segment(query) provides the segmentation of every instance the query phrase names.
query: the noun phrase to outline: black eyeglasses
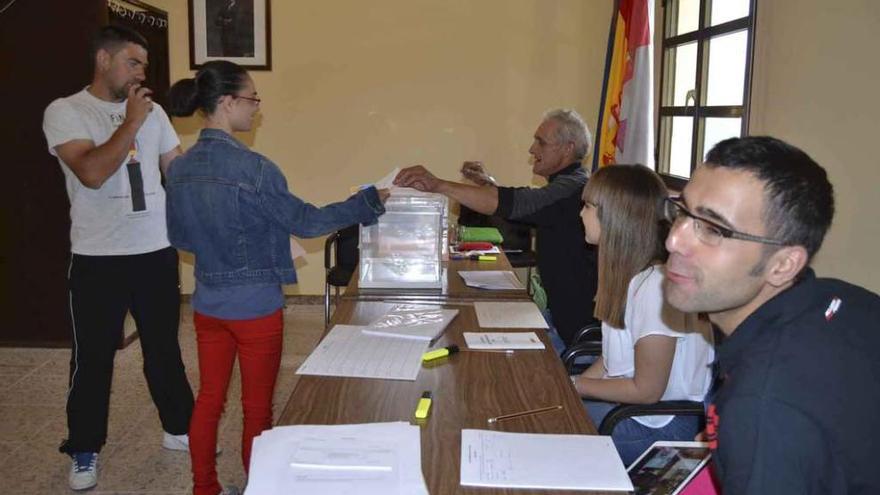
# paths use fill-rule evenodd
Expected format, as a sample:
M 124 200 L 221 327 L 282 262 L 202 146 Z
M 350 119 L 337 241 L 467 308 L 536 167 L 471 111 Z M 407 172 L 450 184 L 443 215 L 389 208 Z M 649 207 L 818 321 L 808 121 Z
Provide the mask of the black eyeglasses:
M 258 106 L 261 102 L 260 98 L 251 97 L 240 95 L 230 95 L 234 98 L 238 98 L 248 100 L 253 102 L 257 104 Z
M 785 245 L 785 243 L 776 239 L 752 235 L 734 230 L 723 226 L 713 221 L 695 215 L 680 203 L 680 197 L 665 198 L 664 205 L 664 216 L 673 225 L 687 218 L 692 219 L 694 232 L 697 238 L 706 244 L 713 246 L 719 245 L 724 238 L 728 238 L 779 246 Z

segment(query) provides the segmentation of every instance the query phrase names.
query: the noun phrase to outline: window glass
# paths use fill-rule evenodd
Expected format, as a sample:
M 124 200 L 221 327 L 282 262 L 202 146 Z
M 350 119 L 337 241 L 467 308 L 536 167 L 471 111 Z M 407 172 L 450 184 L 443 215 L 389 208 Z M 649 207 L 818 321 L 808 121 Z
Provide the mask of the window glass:
M 695 31 L 699 28 L 699 0 L 672 0 L 667 4 L 668 14 L 668 25 L 666 37 L 670 37 Z
M 725 139 L 733 137 L 739 137 L 741 133 L 742 120 L 738 116 L 737 118 L 706 118 L 704 122 L 703 143 L 703 151 L 704 155 L 719 142 Z
M 690 177 L 693 122 L 693 117 L 663 117 L 661 121 L 661 163 L 667 165 L 660 171 L 670 175 L 686 178 Z
M 676 106 L 684 106 L 688 105 L 693 106 L 695 102 L 692 100 L 687 100 L 688 94 L 695 88 L 696 82 L 697 48 L 697 42 L 687 43 L 667 50 L 666 57 L 666 74 L 671 74 L 673 78 L 671 96 L 671 101 L 669 101 L 670 93 L 666 93 L 664 104 Z
M 742 30 L 711 38 L 708 42 L 708 78 L 705 105 L 712 106 L 742 105 L 745 76 L 745 68 L 747 51 L 748 31 Z
M 710 26 L 713 26 L 744 17 L 749 16 L 750 0 L 715 0 L 711 2 Z

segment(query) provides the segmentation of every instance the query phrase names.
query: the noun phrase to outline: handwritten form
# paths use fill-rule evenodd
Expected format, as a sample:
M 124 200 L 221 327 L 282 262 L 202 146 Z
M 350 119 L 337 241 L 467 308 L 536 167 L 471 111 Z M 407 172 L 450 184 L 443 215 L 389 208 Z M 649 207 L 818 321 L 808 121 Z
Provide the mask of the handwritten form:
M 474 307 L 480 327 L 485 328 L 549 328 L 539 309 L 532 301 L 527 302 L 475 302 Z
M 400 494 L 427 495 L 428 491 L 421 470 L 420 428 L 403 422 L 348 425 L 306 425 L 275 427 L 254 438 L 246 495 L 273 495 L 285 493 L 319 493 L 323 495 L 347 495 Z
M 415 380 L 421 367 L 421 357 L 429 346 L 429 341 L 376 336 L 362 333 L 364 326 L 346 325 L 335 325 L 296 372 L 301 375 L 338 376 L 346 377 Z
M 633 491 L 633 485 L 609 436 L 507 433 L 485 430 L 463 429 L 461 444 L 461 486 L 471 486 L 566 490 Z

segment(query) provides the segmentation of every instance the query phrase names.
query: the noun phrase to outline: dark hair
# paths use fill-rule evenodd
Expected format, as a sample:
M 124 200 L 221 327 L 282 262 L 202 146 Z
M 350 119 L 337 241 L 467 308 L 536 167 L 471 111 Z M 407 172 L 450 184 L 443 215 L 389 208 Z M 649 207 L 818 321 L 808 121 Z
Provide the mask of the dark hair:
M 94 64 L 98 50 L 104 49 L 112 55 L 127 43 L 132 43 L 140 46 L 149 51 L 148 41 L 141 34 L 129 28 L 115 25 L 109 25 L 103 27 L 96 32 L 92 39 L 89 52 L 91 62 Z
M 200 110 L 209 115 L 215 111 L 219 98 L 225 95 L 234 94 L 243 88 L 247 75 L 247 71 L 237 64 L 227 61 L 218 60 L 205 63 L 193 78 L 182 79 L 173 84 L 168 93 L 169 107 L 169 113 L 174 116 L 191 116 L 196 110 Z
M 667 255 L 664 245 L 666 229 L 661 217 L 664 200 L 668 195 L 665 185 L 656 173 L 643 165 L 615 165 L 604 167 L 594 173 L 583 190 L 582 199 L 596 208 L 601 232 L 598 244 L 598 289 L 595 300 L 595 317 L 617 328 L 625 328 L 625 314 L 628 288 L 632 278 L 652 264 L 665 261 Z
M 765 208 L 763 214 L 765 230 L 786 245 L 799 245 L 805 248 L 810 259 L 819 249 L 834 216 L 834 205 L 833 188 L 824 169 L 803 151 L 776 138 L 765 136 L 753 136 L 723 140 L 715 145 L 706 156 L 705 166 L 712 168 L 726 168 L 748 171 L 764 183 Z

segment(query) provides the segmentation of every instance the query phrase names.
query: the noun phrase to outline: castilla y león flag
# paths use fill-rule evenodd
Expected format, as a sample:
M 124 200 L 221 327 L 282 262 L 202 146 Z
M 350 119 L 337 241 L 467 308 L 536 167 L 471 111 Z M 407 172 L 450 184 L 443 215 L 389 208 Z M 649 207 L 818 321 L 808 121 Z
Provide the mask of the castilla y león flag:
M 652 37 L 653 13 L 650 0 L 618 0 L 612 23 L 603 89 L 603 97 L 597 134 L 597 148 L 594 158 L 594 168 L 616 163 L 641 163 L 653 169 L 653 68 Z

